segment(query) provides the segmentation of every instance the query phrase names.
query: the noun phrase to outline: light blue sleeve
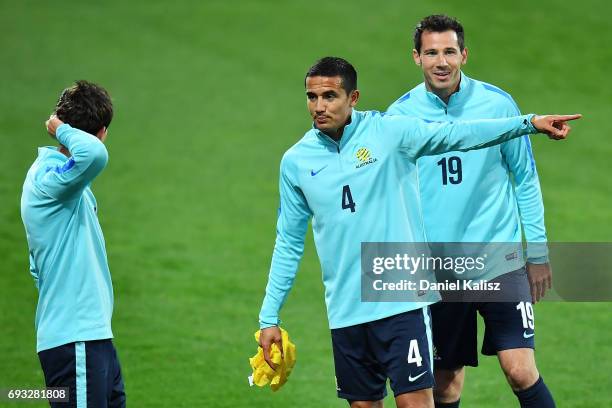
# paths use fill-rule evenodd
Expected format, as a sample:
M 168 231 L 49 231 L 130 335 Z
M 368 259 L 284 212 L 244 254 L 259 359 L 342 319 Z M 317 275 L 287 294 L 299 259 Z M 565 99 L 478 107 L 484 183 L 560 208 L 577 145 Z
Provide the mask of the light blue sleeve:
M 409 156 L 415 158 L 431 155 L 435 155 L 451 151 L 465 151 L 483 148 L 499 144 L 527 133 L 538 133 L 531 123 L 532 115 L 517 116 L 509 118 L 448 122 L 428 122 L 421 119 L 390 115 L 384 115 L 382 119 L 382 134 L 387 137 L 396 138 L 399 148 L 406 151 Z
M 519 138 L 514 139 L 501 145 L 502 156 L 514 178 L 515 192 L 522 226 L 527 244 L 527 260 L 531 263 L 539 264 L 548 262 L 547 240 L 544 219 L 544 208 L 538 175 L 528 134 Z M 517 108 L 513 107 L 511 114 L 520 114 Z
M 56 129 L 56 139 L 70 151 L 71 157 L 66 160 L 63 165 L 48 169 L 42 169 L 47 172 L 40 178 L 38 184 L 41 189 L 52 197 L 59 200 L 69 200 L 80 196 L 82 192 L 105 167 L 108 160 L 108 153 L 103 143 L 96 137 L 78 129 L 74 128 L 67 124 L 63 124 Z
M 280 325 L 279 312 L 293 284 L 304 249 L 304 243 L 309 221 L 312 213 L 302 192 L 292 178 L 293 173 L 291 160 L 285 155 L 281 163 L 279 188 L 280 192 L 280 205 L 277 222 L 277 235 L 265 295 L 259 317 L 260 329 Z

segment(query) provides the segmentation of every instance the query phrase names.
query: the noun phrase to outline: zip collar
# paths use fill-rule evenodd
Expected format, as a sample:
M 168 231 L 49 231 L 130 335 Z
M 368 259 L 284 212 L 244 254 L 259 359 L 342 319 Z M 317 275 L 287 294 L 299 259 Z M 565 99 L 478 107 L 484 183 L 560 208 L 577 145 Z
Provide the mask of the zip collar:
M 313 122 L 312 126 L 316 134 L 321 141 L 328 145 L 333 145 L 334 149 L 339 153 L 340 149 L 344 147 L 353 136 L 358 125 L 361 119 L 361 112 L 352 109 L 351 114 L 351 119 L 349 123 L 344 127 L 342 135 L 339 141 L 336 141 L 315 127 L 314 122 Z

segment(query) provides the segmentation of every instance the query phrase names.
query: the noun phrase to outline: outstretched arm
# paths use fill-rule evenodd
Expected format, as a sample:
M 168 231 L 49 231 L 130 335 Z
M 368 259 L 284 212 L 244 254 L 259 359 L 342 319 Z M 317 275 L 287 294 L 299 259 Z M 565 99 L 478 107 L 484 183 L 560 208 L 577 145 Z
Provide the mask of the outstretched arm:
M 533 114 L 508 118 L 450 122 L 427 122 L 420 119 L 391 115 L 383 118 L 382 123 L 383 134 L 392 137 L 399 137 L 398 141 L 399 147 L 407 151 L 412 157 L 417 158 L 422 156 L 439 154 L 451 151 L 465 151 L 484 148 L 495 145 L 528 133 L 546 133 L 550 138 L 559 140 L 566 138 L 571 129 L 567 122 L 572 120 L 579 119 L 582 115 L 550 115 L 538 116 Z

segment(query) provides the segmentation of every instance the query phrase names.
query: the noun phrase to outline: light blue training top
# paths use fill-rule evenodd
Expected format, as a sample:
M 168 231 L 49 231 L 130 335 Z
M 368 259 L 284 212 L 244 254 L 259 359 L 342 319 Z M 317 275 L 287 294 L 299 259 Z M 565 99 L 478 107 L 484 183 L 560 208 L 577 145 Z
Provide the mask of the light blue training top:
M 108 154 L 103 143 L 96 137 L 63 123 L 56 131 L 57 140 L 70 151 L 71 157 L 67 158 L 55 147 L 39 147 L 37 158 L 27 173 L 21 200 L 21 212 L 29 246 L 30 270 L 39 293 L 36 315 L 37 352 L 73 342 L 112 338 L 111 319 L 113 304 L 113 290 L 102 231 L 97 216 L 97 204 L 89 184 L 107 166 Z
M 361 276 L 360 255 L 362 242 L 424 242 L 418 198 L 416 171 L 416 158 L 454 150 L 464 150 L 496 144 L 527 133 L 537 133 L 530 121 L 532 115 L 504 119 L 463 122 L 428 123 L 419 119 L 385 115 L 375 111 L 353 111 L 339 143 L 314 128 L 284 154 L 280 167 L 280 205 L 277 224 L 277 235 L 266 292 L 259 318 L 261 329 L 279 324 L 279 312 L 293 283 L 303 251 L 306 231 L 311 217 L 315 243 L 321 266 L 329 324 L 332 329 L 368 322 L 425 306 L 432 302 L 361 302 Z
M 420 197 L 427 240 L 433 242 L 465 242 L 494 243 L 488 246 L 489 251 L 488 268 L 484 276 L 489 279 L 524 266 L 521 244 L 515 247 L 503 243 L 522 242 L 521 224 L 528 244 L 527 251 L 528 260 L 533 263 L 547 263 L 546 231 L 544 224 L 544 211 L 537 171 L 528 134 L 486 149 L 463 152 L 453 152 L 419 158 L 417 162 Z M 397 114 L 420 118 L 427 121 L 442 122 L 510 117 L 520 114 L 518 107 L 510 95 L 495 86 L 469 78 L 462 73 L 459 90 L 452 94 L 447 104 L 436 95 L 428 91 L 423 83 L 406 93 L 389 107 L 387 114 Z

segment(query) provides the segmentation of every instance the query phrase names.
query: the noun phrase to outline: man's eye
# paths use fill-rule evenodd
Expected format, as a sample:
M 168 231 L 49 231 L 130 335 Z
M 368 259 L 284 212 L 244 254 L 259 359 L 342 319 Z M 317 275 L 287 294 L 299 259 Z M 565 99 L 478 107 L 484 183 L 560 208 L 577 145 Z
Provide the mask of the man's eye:
M 333 100 L 335 97 L 335 95 L 327 95 L 325 98 L 328 100 Z

